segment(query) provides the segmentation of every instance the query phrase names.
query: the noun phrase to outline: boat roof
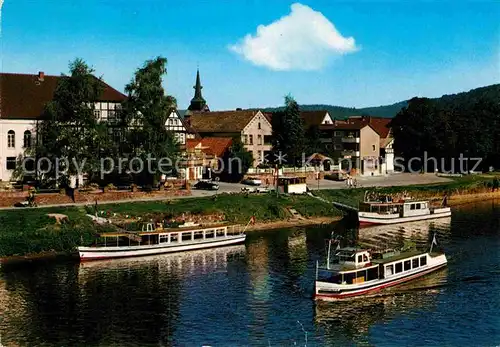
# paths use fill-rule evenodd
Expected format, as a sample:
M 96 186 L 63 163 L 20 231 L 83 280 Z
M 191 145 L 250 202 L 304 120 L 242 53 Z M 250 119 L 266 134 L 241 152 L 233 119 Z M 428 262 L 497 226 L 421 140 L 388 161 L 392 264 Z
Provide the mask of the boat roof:
M 367 249 L 363 249 L 354 247 L 343 247 L 345 248 L 340 248 L 339 251 L 342 252 L 340 251 L 351 252 L 361 252 L 368 251 Z
M 384 264 L 393 262 L 420 255 L 426 254 L 426 251 L 412 250 L 411 251 L 403 252 L 400 253 L 391 257 L 390 257 L 383 259 L 371 259 L 372 263 L 379 264 Z
M 237 224 L 227 222 L 221 223 L 207 225 L 202 225 L 183 227 L 178 227 L 161 229 L 157 229 L 153 231 L 131 231 L 109 232 L 99 234 L 99 236 L 104 237 L 124 237 L 132 235 L 141 235 L 139 236 L 148 235 L 152 235 L 168 233 L 173 233 L 195 231 L 208 229 L 212 229 L 220 227 L 236 226 Z
M 426 203 L 430 201 L 426 200 L 421 200 L 407 199 L 403 199 L 405 200 L 400 200 L 388 202 L 380 201 L 367 201 L 363 202 L 364 204 L 375 205 L 400 205 L 412 203 Z

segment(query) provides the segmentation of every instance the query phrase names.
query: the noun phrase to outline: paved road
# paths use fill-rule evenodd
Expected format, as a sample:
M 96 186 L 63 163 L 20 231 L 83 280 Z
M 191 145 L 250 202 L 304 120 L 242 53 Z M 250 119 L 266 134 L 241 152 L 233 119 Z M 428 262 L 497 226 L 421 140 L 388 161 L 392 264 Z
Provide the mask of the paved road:
M 358 187 L 393 186 L 420 184 L 427 184 L 443 182 L 448 182 L 449 179 L 437 176 L 433 174 L 416 174 L 400 173 L 386 176 L 374 177 L 357 177 Z M 192 196 L 159 197 L 145 198 L 129 200 L 122 200 L 101 202 L 101 204 L 120 203 L 147 201 L 158 201 L 176 199 L 182 199 L 196 197 L 204 197 L 224 193 L 236 193 L 241 192 L 241 188 L 246 187 L 252 189 L 252 186 L 231 183 L 219 182 L 220 189 L 216 192 L 214 191 L 192 190 Z M 347 183 L 327 180 L 319 180 L 319 189 L 341 189 L 346 188 Z M 90 204 L 85 202 L 83 203 L 73 203 L 58 205 L 42 205 L 35 208 L 59 207 L 74 206 L 84 206 Z M 306 182 L 311 190 L 318 189 L 318 180 L 311 180 Z M 8 210 L 15 209 L 19 210 L 27 208 L 3 207 L 0 210 Z

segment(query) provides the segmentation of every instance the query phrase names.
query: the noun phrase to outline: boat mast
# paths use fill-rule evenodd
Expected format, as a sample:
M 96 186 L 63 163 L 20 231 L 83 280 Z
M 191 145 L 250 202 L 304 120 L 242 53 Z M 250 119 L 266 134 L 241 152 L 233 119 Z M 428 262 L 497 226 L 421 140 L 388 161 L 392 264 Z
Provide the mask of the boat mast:
M 331 268 L 330 267 L 330 255 L 331 245 L 333 237 L 333 233 L 335 232 L 332 231 L 330 240 L 329 241 L 328 249 L 327 260 L 327 269 Z

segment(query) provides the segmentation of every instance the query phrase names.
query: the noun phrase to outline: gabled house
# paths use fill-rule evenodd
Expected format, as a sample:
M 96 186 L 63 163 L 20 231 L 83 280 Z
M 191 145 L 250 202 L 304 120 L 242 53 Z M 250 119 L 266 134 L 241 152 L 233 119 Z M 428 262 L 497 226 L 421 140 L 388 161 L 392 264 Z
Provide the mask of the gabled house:
M 66 77 L 45 75 L 43 71 L 36 74 L 0 73 L 0 181 L 9 181 L 16 166 L 17 157 L 24 154 L 25 149 L 35 145 L 36 124 L 41 118 L 46 103 L 52 100 L 59 80 Z M 121 107 L 121 103 L 126 99 L 125 95 L 102 81 L 103 90 L 101 96 L 95 102 L 95 115 L 101 121 L 114 122 L 117 114 Z
M 229 151 L 232 144 L 232 138 L 214 137 L 206 137 L 208 138 L 196 139 L 188 139 L 186 142 L 186 147 L 184 153 L 183 152 L 184 159 L 182 163 L 181 176 L 190 180 L 196 180 L 204 178 L 211 179 L 213 171 L 217 171 L 222 169 L 222 159 L 228 150 Z
M 393 146 L 394 140 L 392 136 L 392 131 L 390 127 L 391 118 L 387 118 L 367 116 L 361 116 L 357 117 L 350 117 L 348 121 L 355 121 L 360 122 L 364 124 L 368 124 L 379 134 L 380 138 L 380 144 L 381 172 L 386 173 L 394 172 L 394 153 Z
M 248 151 L 252 152 L 254 160 L 254 167 L 263 162 L 266 156 L 271 150 L 271 141 L 272 129 L 271 124 L 266 116 L 261 111 L 249 110 L 236 110 L 234 111 L 200 112 L 193 112 L 188 117 L 187 114 L 185 120 L 201 137 L 215 137 L 240 138 L 245 147 Z
M 169 115 L 165 123 L 166 130 L 171 132 L 174 134 L 175 138 L 181 147 L 186 146 L 186 141 L 189 139 L 195 139 L 196 135 L 194 131 L 185 123 L 181 114 L 177 109 L 173 109 L 169 111 Z

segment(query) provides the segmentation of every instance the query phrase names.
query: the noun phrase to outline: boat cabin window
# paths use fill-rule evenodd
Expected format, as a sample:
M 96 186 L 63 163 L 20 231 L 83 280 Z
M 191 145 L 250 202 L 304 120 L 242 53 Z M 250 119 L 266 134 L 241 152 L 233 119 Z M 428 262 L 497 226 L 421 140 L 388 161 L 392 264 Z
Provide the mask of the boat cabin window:
M 354 262 L 355 261 L 354 254 L 346 252 L 340 252 L 339 257 L 339 261 L 352 262 Z
M 378 267 L 374 267 L 367 270 L 367 281 L 374 280 L 374 279 L 378 279 Z
M 358 263 L 364 262 L 363 261 L 363 256 L 362 255 L 358 255 Z
M 224 235 L 224 229 L 217 229 L 216 232 L 217 237 L 223 237 Z
M 356 277 L 354 281 L 354 283 L 361 283 L 365 282 L 366 278 L 366 271 L 359 271 L 357 272 L 356 273 Z
M 410 260 L 406 260 L 408 261 L 404 261 L 404 271 L 407 271 L 411 269 L 411 265 Z
M 363 262 L 368 262 L 368 258 L 366 254 L 364 254 L 363 257 Z
M 421 266 L 425 266 L 427 263 L 426 259 L 427 260 L 426 256 L 422 256 L 421 258 L 420 256 L 420 264 Z
M 183 233 L 182 234 L 182 239 L 183 243 L 185 241 L 190 241 L 192 238 L 192 233 L 190 232 L 185 232 Z
M 205 238 L 213 238 L 214 236 L 214 230 L 209 230 L 205 231 Z
M 345 283 L 346 284 L 353 284 L 356 276 L 356 273 L 354 272 L 350 272 L 348 273 L 344 273 L 343 276 L 343 280 Z
M 410 210 L 415 210 L 416 208 L 415 204 L 411 204 L 410 206 Z
M 164 234 L 166 235 L 159 235 L 159 243 L 168 243 L 169 239 L 168 241 L 168 234 Z
M 401 273 L 403 271 L 403 267 L 401 262 L 395 264 L 395 269 L 396 273 Z
M 198 239 L 203 239 L 203 231 L 196 231 L 195 230 L 193 239 L 197 240 Z
M 173 233 L 171 234 L 170 235 L 170 242 L 178 242 L 178 233 Z
M 418 268 L 419 266 L 419 258 L 416 258 L 412 259 L 412 268 Z
M 321 270 L 319 271 L 318 272 L 318 280 L 320 281 L 338 284 L 342 284 L 342 275 L 340 274 L 325 270 Z
M 389 276 L 393 274 L 394 273 L 393 269 L 393 265 L 387 265 L 385 271 L 386 276 Z

